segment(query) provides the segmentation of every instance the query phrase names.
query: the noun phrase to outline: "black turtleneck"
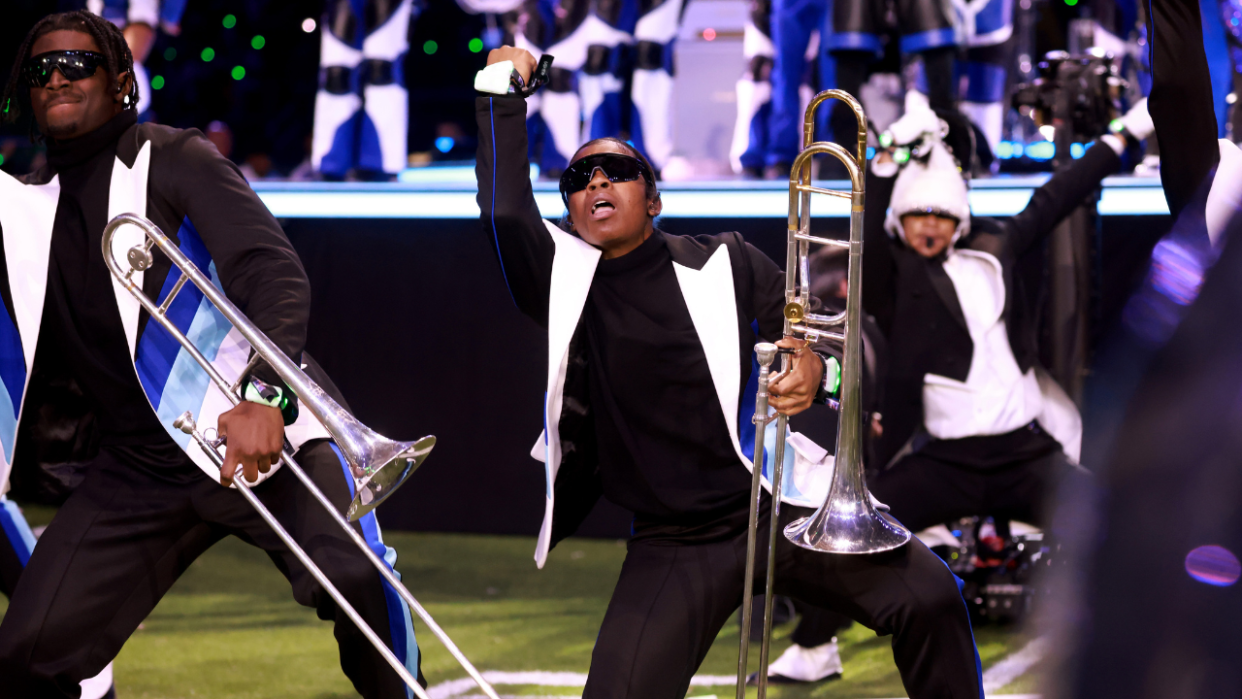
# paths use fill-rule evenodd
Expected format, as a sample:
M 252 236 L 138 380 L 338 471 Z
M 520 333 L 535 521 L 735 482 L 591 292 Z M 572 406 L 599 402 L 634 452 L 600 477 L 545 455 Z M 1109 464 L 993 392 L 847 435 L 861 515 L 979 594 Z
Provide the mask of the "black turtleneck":
M 74 377 L 85 395 L 98 406 L 97 416 L 107 444 L 141 444 L 160 443 L 174 448 L 169 454 L 179 462 L 185 458 L 156 419 L 135 373 L 112 284 L 112 276 L 103 260 L 103 228 L 108 221 L 108 197 L 112 182 L 112 169 L 117 160 L 117 139 L 137 122 L 131 109 L 83 137 L 61 142 L 52 139 L 47 145 L 47 162 L 60 178 L 61 194 L 52 231 L 52 249 L 47 271 L 47 287 L 39 349 L 41 363 L 55 363 Z
M 38 352 L 40 365 L 53 372 L 73 375 L 88 399 L 97 406 L 96 415 L 103 433 L 103 445 L 128 451 L 137 463 L 155 467 L 184 464 L 187 458 L 159 423 L 138 381 L 119 313 L 111 275 L 102 258 L 102 232 L 107 222 L 111 178 L 116 159 L 118 138 L 137 123 L 134 113 L 128 109 L 92 133 L 67 141 L 48 141 L 48 164 L 59 178 L 61 188 L 52 237 L 47 289 Z
M 750 488 L 750 474 L 741 467 L 727 429 L 703 349 L 683 297 L 663 233 L 656 231 L 632 253 L 599 262 L 584 311 L 584 321 L 590 348 L 589 372 L 604 495 L 615 503 L 634 511 L 643 522 L 692 526 L 743 511 Z

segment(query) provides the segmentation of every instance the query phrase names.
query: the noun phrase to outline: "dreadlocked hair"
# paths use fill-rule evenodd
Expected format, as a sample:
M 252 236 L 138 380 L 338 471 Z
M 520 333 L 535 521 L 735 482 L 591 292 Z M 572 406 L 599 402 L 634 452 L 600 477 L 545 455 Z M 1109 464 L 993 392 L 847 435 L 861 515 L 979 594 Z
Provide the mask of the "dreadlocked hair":
M 110 89 L 114 91 L 120 89 L 120 76 L 126 73 L 133 76 L 134 62 L 132 54 L 121 30 L 115 25 L 99 16 L 86 11 L 74 11 L 49 15 L 34 25 L 20 46 L 7 83 L 0 99 L 0 120 L 6 123 L 14 123 L 23 112 L 30 109 L 29 93 L 22 75 L 22 69 L 31 56 L 32 47 L 38 39 L 54 31 L 66 30 L 89 34 L 94 40 L 104 58 Z M 136 80 L 131 79 L 124 109 L 136 109 L 139 94 Z M 33 122 L 31 128 L 31 140 L 40 140 Z

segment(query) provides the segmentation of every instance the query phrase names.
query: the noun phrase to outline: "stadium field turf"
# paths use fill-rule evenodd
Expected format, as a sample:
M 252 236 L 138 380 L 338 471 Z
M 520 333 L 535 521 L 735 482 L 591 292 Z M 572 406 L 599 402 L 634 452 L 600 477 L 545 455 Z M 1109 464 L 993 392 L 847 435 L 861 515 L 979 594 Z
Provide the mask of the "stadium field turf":
M 114 666 L 119 699 L 338 699 L 357 696 L 339 668 L 330 624 L 293 602 L 287 584 L 264 554 L 234 539 L 225 540 L 195 562 L 123 649 Z M 397 566 L 415 595 L 481 671 L 586 673 L 596 633 L 625 553 L 624 542 L 572 539 L 557 546 L 543 572 L 533 566 L 533 537 L 386 532 L 386 541 L 400 552 Z M 768 694 L 775 699 L 838 699 L 905 696 L 892 661 L 889 641 L 856 624 L 840 637 L 846 677 L 809 687 L 773 687 Z M 423 669 L 436 699 L 482 695 L 478 691 L 456 690 L 448 683 L 467 676 L 416 618 L 415 627 L 423 654 Z M 1028 644 L 1029 637 L 1014 627 L 980 626 L 974 631 L 984 670 Z M 574 686 L 573 675 L 516 676 L 507 681 L 539 681 L 551 684 L 509 684 L 496 687 L 503 696 L 580 697 L 581 686 Z M 737 625 L 725 626 L 699 674 L 726 677 L 736 671 Z M 988 695 L 1034 692 L 1039 667 L 1034 669 Z M 730 685 L 692 686 L 688 697 L 733 697 Z M 787 647 L 791 624 L 775 633 L 773 658 Z M 35 525 L 50 518 L 50 511 L 31 508 L 27 514 Z M 8 605 L 0 597 L 0 612 Z

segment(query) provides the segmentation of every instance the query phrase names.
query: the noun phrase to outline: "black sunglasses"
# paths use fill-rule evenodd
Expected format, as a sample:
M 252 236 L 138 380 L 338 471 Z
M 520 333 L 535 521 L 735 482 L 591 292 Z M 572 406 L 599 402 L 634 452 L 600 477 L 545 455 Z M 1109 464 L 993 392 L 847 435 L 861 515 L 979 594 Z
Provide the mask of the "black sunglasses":
M 594 176 L 595 170 L 600 170 L 610 182 L 616 183 L 637 181 L 640 177 L 654 186 L 654 178 L 649 169 L 641 160 L 632 156 L 616 153 L 600 153 L 587 156 L 572 163 L 563 173 L 560 180 L 560 189 L 564 203 L 568 207 L 569 196 L 586 188 Z
M 32 57 L 24 64 L 22 72 L 28 85 L 32 88 L 46 87 L 54 70 L 59 70 L 66 80 L 77 81 L 91 77 L 99 67 L 106 64 L 106 58 L 101 54 L 92 51 L 72 50 L 48 52 Z

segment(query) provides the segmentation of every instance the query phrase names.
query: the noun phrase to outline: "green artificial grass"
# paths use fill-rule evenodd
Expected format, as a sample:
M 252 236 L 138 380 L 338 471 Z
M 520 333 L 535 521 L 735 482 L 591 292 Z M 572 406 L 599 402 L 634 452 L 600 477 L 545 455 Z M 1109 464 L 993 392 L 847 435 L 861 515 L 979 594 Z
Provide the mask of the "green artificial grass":
M 287 584 L 263 553 L 229 538 L 197 560 L 125 646 L 114 665 L 119 699 L 176 699 L 196 697 L 215 699 L 332 699 L 357 696 L 339 668 L 330 624 L 293 602 Z M 401 553 L 397 566 L 414 594 L 480 670 L 586 672 L 595 638 L 625 553 L 624 542 L 571 539 L 555 548 L 544 571 L 534 568 L 532 537 L 388 533 L 385 539 Z M 905 696 L 892 661 L 889 641 L 856 624 L 840 636 L 846 678 L 808 687 L 772 687 L 768 693 L 773 699 L 898 697 Z M 425 675 L 431 685 L 466 676 L 431 633 L 416 619 Z M 975 631 L 984 668 L 1020 648 L 1030 639 L 1013 627 L 982 626 Z M 736 671 L 737 624 L 730 624 L 720 633 L 699 674 L 730 675 Z M 500 686 L 502 696 L 580 696 L 580 687 Z M 731 686 L 691 687 L 689 697 L 733 697 Z M 787 647 L 792 625 L 785 625 L 774 634 L 773 658 Z M 50 519 L 51 511 L 31 510 L 26 513 L 35 526 Z M 1012 687 L 1027 690 L 1033 683 L 1029 675 L 1018 679 Z M 752 653 L 752 665 L 757 668 L 757 650 Z

